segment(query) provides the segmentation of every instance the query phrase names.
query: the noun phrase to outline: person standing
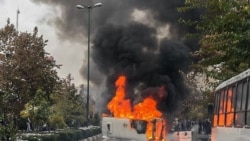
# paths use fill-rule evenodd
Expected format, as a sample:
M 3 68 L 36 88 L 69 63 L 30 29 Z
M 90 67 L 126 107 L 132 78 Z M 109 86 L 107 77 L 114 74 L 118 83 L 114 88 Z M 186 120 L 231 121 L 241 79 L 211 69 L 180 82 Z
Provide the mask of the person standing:
M 201 134 L 202 130 L 202 121 L 200 119 L 198 122 L 198 127 L 199 125 L 198 130 L 198 134 Z
M 31 130 L 31 122 L 29 118 L 28 118 L 26 122 L 27 126 L 27 132 L 30 132 Z

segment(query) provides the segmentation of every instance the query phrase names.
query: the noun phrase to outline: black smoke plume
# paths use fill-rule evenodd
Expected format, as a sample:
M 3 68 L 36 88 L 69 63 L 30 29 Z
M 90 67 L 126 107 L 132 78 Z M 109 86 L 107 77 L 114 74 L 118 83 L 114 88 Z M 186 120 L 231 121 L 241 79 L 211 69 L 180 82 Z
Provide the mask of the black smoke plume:
M 75 4 L 89 4 L 99 2 L 103 3 L 103 7 L 91 9 L 91 37 L 93 45 L 91 56 L 92 61 L 95 67 L 106 79 L 107 90 L 101 94 L 103 98 L 107 103 L 114 94 L 115 88 L 114 83 L 119 75 L 126 75 L 128 80 L 127 91 L 127 97 L 136 101 L 137 93 L 141 95 L 142 98 L 149 95 L 157 95 L 164 87 L 163 96 L 157 98 L 161 103 L 157 107 L 164 112 L 173 112 L 177 107 L 180 100 L 185 98 L 189 92 L 188 88 L 185 84 L 182 74 L 188 72 L 188 68 L 192 61 L 189 54 L 197 49 L 196 40 L 189 40 L 184 37 L 186 33 L 194 30 L 191 28 L 187 28 L 177 22 L 179 18 L 188 19 L 198 19 L 199 11 L 192 11 L 184 14 L 177 11 L 177 8 L 183 6 L 185 0 L 96 0 L 92 1 L 76 0 L 31 0 L 39 4 L 44 3 L 53 5 L 60 8 L 61 14 L 53 22 L 59 30 L 58 34 L 61 38 L 73 41 L 81 41 L 81 34 L 86 35 L 88 19 L 87 18 L 87 11 L 80 11 L 75 8 Z M 136 9 L 146 12 L 148 17 L 152 17 L 153 26 L 139 22 L 133 21 L 132 14 Z M 160 40 L 157 36 L 157 28 L 165 25 L 169 25 L 168 36 Z M 95 75 L 93 70 L 90 78 L 94 84 L 98 84 L 96 77 L 101 75 Z
M 94 60 L 98 65 L 101 72 L 107 76 L 108 87 L 111 90 L 115 89 L 113 85 L 116 79 L 120 75 L 126 75 L 128 80 L 128 87 L 127 98 L 134 99 L 134 89 L 140 89 L 143 96 L 156 93 L 157 94 L 162 86 L 166 88 L 166 96 L 163 96 L 160 104 L 159 109 L 170 112 L 176 109 L 179 100 L 185 98 L 188 94 L 188 90 L 184 83 L 183 77 L 181 75 L 180 71 L 187 72 L 191 62 L 189 54 L 190 50 L 189 48 L 180 42 L 166 39 L 162 40 L 158 46 L 157 41 L 155 29 L 139 23 L 132 23 L 127 26 L 119 26 L 107 25 L 101 28 L 97 33 L 94 40 L 93 53 L 92 55 Z M 148 91 L 149 87 L 152 90 Z

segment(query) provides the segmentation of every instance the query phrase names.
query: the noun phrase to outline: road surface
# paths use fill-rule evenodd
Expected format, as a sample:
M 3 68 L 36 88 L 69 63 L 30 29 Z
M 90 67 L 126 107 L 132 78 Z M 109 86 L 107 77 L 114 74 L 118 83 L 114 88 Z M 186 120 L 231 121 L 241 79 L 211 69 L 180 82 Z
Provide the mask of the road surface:
M 210 141 L 209 136 L 211 135 L 199 134 L 198 133 L 198 125 L 195 125 L 192 129 L 192 139 L 189 138 L 176 140 L 176 136 L 177 132 L 171 133 L 173 134 L 168 134 L 167 139 L 167 141 Z M 132 141 L 134 140 L 118 139 L 104 137 L 102 138 L 100 138 L 95 141 Z

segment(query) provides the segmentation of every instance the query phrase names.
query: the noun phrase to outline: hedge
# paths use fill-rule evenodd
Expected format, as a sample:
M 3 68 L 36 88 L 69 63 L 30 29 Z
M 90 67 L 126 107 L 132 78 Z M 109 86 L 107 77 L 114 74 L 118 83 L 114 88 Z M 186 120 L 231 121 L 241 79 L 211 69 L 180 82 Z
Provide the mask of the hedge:
M 87 130 L 77 129 L 69 129 L 58 132 L 56 132 L 50 135 L 46 135 L 46 134 L 38 136 L 34 136 L 24 137 L 23 140 L 34 141 L 78 141 L 82 139 L 83 139 L 100 134 L 101 132 L 101 128 L 92 128 Z

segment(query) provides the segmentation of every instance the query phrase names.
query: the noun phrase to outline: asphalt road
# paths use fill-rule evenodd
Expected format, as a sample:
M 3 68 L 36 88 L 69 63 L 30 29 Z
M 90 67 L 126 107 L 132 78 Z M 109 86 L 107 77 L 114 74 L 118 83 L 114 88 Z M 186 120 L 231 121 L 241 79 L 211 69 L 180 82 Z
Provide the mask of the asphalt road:
M 175 132 L 171 134 L 168 134 L 167 139 L 167 141 L 210 141 L 209 136 L 211 135 L 199 134 L 198 133 L 198 124 L 196 127 L 195 125 L 192 129 L 193 134 L 192 135 L 192 139 L 189 138 L 185 139 L 186 138 L 182 139 L 184 138 L 180 139 L 176 139 L 176 135 L 177 133 Z M 133 140 L 122 139 L 106 138 L 100 138 L 95 141 L 131 141 Z
M 204 136 L 206 135 L 202 136 L 199 136 L 193 137 L 192 141 L 210 141 L 208 136 Z M 95 140 L 98 141 L 132 141 L 130 140 L 122 139 L 118 139 L 106 138 L 102 138 Z M 185 141 L 185 138 L 184 140 L 182 139 L 178 141 Z M 168 141 L 172 141 L 171 138 L 170 140 L 166 140 Z

